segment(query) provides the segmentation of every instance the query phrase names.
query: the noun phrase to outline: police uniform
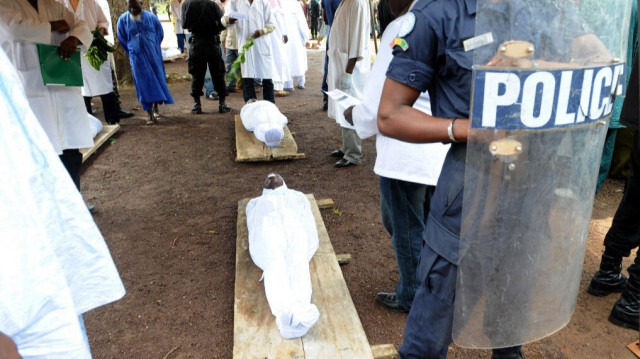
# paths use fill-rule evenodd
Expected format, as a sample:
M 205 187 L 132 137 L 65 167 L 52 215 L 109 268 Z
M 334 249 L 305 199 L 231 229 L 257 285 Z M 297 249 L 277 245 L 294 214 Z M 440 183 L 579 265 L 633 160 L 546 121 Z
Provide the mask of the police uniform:
M 447 155 L 433 198 L 423 239 L 423 246 L 417 274 L 420 284 L 410 311 L 405 330 L 403 344 L 399 350 L 400 358 L 446 358 L 449 346 L 452 342 L 452 329 L 456 283 L 464 181 L 466 145 L 455 143 Z M 417 2 L 410 14 L 415 20 L 395 42 L 394 57 L 387 71 L 387 77 L 411 87 L 421 92 L 430 91 L 433 116 L 441 118 L 469 118 L 471 93 L 473 52 L 464 52 L 462 41 L 475 36 L 476 0 L 425 0 Z M 516 358 L 520 352 L 520 347 L 494 350 L 494 357 Z
M 189 49 L 188 70 L 192 77 L 191 95 L 195 102 L 192 112 L 201 114 L 200 98 L 203 94 L 204 77 L 208 66 L 212 77 L 214 88 L 219 97 L 219 113 L 228 112 L 231 108 L 225 104 L 225 99 L 228 94 L 225 81 L 225 67 L 221 52 L 219 34 L 225 28 L 221 21 L 223 14 L 217 4 L 209 0 L 187 0 L 182 5 L 182 26 L 192 32 Z

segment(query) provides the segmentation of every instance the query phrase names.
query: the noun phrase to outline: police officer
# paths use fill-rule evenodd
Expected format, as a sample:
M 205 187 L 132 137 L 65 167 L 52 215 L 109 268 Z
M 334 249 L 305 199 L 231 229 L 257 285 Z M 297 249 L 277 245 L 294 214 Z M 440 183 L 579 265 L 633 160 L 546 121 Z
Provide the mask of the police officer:
M 406 325 L 403 344 L 399 350 L 400 358 L 446 358 L 449 345 L 452 341 L 453 303 L 456 285 L 459 240 L 465 167 L 466 145 L 469 123 L 473 52 L 465 52 L 462 48 L 462 41 L 475 36 L 476 0 L 463 0 L 441 1 L 427 0 L 417 2 L 411 12 L 406 15 L 405 25 L 395 42 L 394 58 L 389 66 L 378 113 L 378 125 L 380 132 L 387 136 L 414 142 L 438 142 L 451 143 L 452 147 L 446 157 L 432 201 L 417 273 L 421 284 L 415 296 Z M 410 108 L 421 93 L 428 90 L 431 96 L 433 116 L 428 115 Z M 491 358 L 521 358 L 521 346 L 494 350 Z
M 221 21 L 222 13 L 221 9 L 212 0 L 187 0 L 182 5 L 182 25 L 192 33 L 189 49 L 188 70 L 192 77 L 192 87 L 191 92 L 194 102 L 191 112 L 198 115 L 202 113 L 200 98 L 203 94 L 204 77 L 208 65 L 211 74 L 215 90 L 219 97 L 219 113 L 225 113 L 230 111 L 231 107 L 226 104 L 225 99 L 228 94 L 225 82 L 225 67 L 221 52 L 219 34 L 225 28 Z

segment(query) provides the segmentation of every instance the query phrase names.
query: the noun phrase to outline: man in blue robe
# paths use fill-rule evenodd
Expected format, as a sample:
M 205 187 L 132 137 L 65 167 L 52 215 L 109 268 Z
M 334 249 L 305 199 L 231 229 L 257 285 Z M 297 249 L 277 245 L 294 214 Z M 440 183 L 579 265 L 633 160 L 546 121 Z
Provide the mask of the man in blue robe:
M 160 46 L 164 35 L 161 24 L 157 17 L 147 11 L 143 11 L 139 0 L 128 0 L 129 11 L 121 15 L 117 23 L 117 36 L 123 48 L 129 57 L 133 78 L 139 100 L 144 110 L 148 112 L 147 126 L 158 122 L 155 117 L 159 117 L 158 103 L 170 104 L 174 103 L 166 84 L 165 73 Z

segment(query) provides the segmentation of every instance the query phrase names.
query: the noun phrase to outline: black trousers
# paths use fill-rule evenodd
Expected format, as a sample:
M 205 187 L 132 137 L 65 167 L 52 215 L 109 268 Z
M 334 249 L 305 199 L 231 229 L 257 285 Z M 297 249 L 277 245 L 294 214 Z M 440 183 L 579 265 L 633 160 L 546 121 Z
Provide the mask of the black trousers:
M 228 94 L 225 81 L 226 70 L 220 47 L 220 43 L 218 37 L 199 37 L 194 34 L 190 40 L 188 66 L 188 70 L 192 77 L 191 95 L 194 99 L 204 95 L 203 91 L 204 79 L 208 65 L 210 71 L 215 91 L 218 95 L 220 99 L 220 103 L 224 102 L 225 98 Z
M 65 149 L 59 157 L 61 161 L 67 170 L 79 192 L 80 190 L 80 176 L 79 174 L 82 163 L 82 155 L 78 149 Z
M 605 250 L 605 254 L 615 257 L 626 257 L 630 255 L 632 250 L 640 245 L 640 145 L 640 131 L 636 131 L 633 138 L 631 154 L 631 173 L 627 180 L 623 197 L 612 221 L 612 225 L 606 235 L 604 240 Z M 630 275 L 630 279 L 636 282 L 640 282 L 640 259 L 636 253 L 636 258 L 634 262 L 628 269 Z
M 251 99 L 257 99 L 255 91 L 255 78 L 246 78 L 242 77 L 243 89 L 243 98 L 245 103 Z M 263 91 L 263 99 L 267 101 L 271 102 L 275 104 L 274 89 L 273 83 L 271 79 L 262 79 Z
M 101 100 L 103 104 L 103 108 L 105 120 L 108 124 L 114 124 L 119 123 L 119 119 L 117 115 L 119 108 L 115 94 L 112 92 L 104 95 L 100 95 Z M 85 106 L 89 114 L 93 113 L 92 112 L 91 105 L 91 101 L 92 97 L 84 97 Z
M 313 16 L 310 21 L 310 25 L 311 35 L 313 39 L 317 38 L 318 32 L 318 17 L 313 18 Z

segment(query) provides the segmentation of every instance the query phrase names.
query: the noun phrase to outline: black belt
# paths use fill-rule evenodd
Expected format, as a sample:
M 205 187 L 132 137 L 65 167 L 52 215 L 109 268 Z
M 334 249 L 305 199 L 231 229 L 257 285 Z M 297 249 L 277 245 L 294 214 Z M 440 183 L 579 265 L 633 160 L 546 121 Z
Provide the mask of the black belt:
M 220 36 L 218 35 L 200 35 L 192 34 L 191 38 L 193 42 L 194 41 L 213 42 L 219 45 L 220 41 Z

